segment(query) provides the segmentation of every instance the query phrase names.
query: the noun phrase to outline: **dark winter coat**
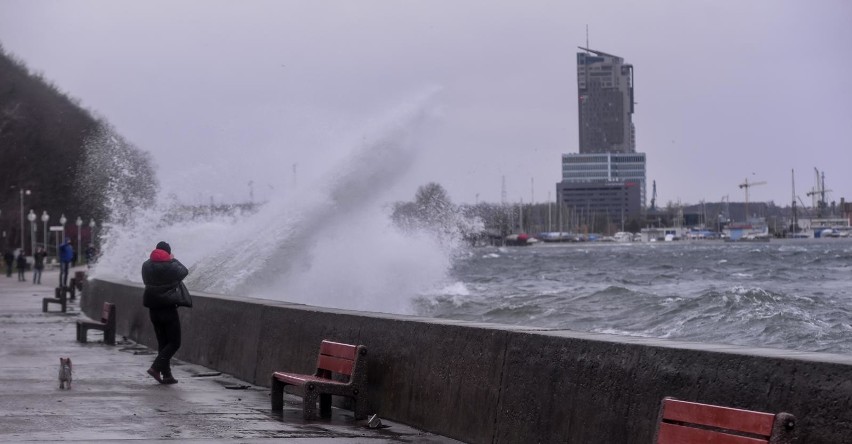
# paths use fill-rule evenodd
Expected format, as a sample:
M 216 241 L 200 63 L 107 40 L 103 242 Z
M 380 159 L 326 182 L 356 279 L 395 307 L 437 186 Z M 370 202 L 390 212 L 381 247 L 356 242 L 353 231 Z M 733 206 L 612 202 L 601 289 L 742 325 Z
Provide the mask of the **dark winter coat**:
M 145 261 L 142 266 L 142 279 L 145 286 L 143 297 L 143 305 L 150 309 L 158 309 L 175 308 L 176 305 L 165 302 L 163 296 L 167 293 L 173 291 L 188 274 L 187 268 L 176 259 L 171 258 L 169 253 L 163 250 L 156 249 L 151 252 L 149 260 Z
M 44 260 L 46 257 L 47 253 L 43 251 L 39 251 L 41 252 L 36 252 L 33 257 L 34 257 L 34 268 L 40 270 L 44 269 Z
M 26 269 L 27 265 L 27 261 L 25 256 L 21 255 L 19 255 L 16 260 L 17 264 L 16 268 L 19 270 Z
M 74 251 L 72 245 L 67 241 L 59 246 L 59 258 L 60 262 L 67 263 L 72 262 L 74 255 Z

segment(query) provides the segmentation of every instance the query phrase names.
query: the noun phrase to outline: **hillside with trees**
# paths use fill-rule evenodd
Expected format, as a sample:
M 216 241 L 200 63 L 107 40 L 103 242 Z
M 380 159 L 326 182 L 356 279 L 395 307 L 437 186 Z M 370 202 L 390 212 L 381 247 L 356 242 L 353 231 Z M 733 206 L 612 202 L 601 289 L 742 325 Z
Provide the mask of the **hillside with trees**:
M 93 218 L 100 223 L 110 216 L 108 193 L 117 193 L 121 201 L 136 204 L 150 203 L 156 195 L 156 179 L 149 154 L 136 148 L 124 139 L 102 118 L 83 108 L 78 100 L 65 93 L 39 73 L 32 73 L 23 62 L 7 52 L 0 44 L 0 233 L 0 250 L 10 249 L 21 246 L 21 204 L 23 195 L 23 213 L 25 217 L 31 209 L 38 215 L 36 240 L 41 241 L 43 227 L 40 217 L 45 210 L 50 216 L 49 225 L 57 225 L 61 214 L 66 215 L 66 234 L 76 241 L 76 217 L 81 217 L 87 226 Z M 28 255 L 30 247 L 30 223 L 24 219 L 24 239 Z M 85 239 L 90 230 L 85 229 L 81 231 Z

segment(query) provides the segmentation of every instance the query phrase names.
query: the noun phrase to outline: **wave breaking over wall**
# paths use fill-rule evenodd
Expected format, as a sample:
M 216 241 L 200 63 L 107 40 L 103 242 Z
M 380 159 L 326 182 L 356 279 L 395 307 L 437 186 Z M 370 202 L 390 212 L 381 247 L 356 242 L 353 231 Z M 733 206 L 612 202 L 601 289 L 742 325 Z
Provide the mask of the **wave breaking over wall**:
M 444 281 L 457 242 L 448 244 L 424 233 L 401 233 L 389 220 L 388 193 L 406 173 L 422 146 L 423 134 L 434 121 L 433 91 L 429 91 L 395 110 L 363 132 L 357 142 L 338 147 L 337 153 L 345 153 L 339 162 L 330 162 L 325 173 L 313 183 L 299 184 L 296 191 L 271 196 L 268 201 L 252 209 L 236 208 L 224 213 L 189 212 L 167 188 L 160 191 L 156 204 L 148 208 L 132 208 L 132 215 L 106 224 L 102 240 L 102 255 L 93 275 L 140 281 L 140 267 L 158 240 L 171 242 L 174 255 L 191 269 L 186 284 L 193 290 L 257 297 L 341 308 L 398 313 L 410 313 L 410 300 L 419 292 Z M 122 205 L 121 212 L 125 216 L 128 210 Z M 121 199 L 111 199 L 119 206 Z

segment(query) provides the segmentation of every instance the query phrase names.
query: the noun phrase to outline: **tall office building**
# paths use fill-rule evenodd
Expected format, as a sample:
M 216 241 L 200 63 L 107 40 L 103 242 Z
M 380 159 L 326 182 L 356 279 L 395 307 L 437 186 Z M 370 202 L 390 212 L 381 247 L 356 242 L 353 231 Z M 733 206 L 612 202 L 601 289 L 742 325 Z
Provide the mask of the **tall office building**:
M 623 58 L 602 52 L 581 47 L 582 52 L 577 53 L 578 108 L 579 124 L 579 154 L 563 154 L 562 165 L 562 181 L 557 184 L 557 196 L 566 207 L 606 216 L 611 222 L 636 217 L 645 205 L 646 193 L 646 154 L 636 152 L 636 140 L 632 117 L 634 110 L 633 65 L 625 64 Z
M 634 111 L 633 88 L 633 65 L 625 64 L 623 58 L 602 52 L 580 47 L 584 52 L 577 53 L 577 68 L 579 123 L 579 150 L 580 154 L 591 153 L 635 153 L 635 131 L 632 121 L 632 115 Z

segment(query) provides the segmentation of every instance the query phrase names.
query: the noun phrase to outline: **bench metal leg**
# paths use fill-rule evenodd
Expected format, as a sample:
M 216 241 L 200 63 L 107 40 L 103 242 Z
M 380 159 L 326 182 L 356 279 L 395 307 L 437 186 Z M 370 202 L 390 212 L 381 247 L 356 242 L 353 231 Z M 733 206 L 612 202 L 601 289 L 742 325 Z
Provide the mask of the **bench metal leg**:
M 360 395 L 362 396 L 354 396 L 354 409 L 353 407 L 354 418 L 357 420 L 367 419 L 368 413 L 368 406 L 366 400 L 366 396 Z
M 313 419 L 317 419 L 317 408 L 318 394 L 316 390 L 309 385 L 306 389 L 303 399 L 303 416 L 305 420 Z
M 284 384 L 280 381 L 273 377 L 272 376 L 271 387 L 271 409 L 274 411 L 283 411 L 283 406 Z
M 319 394 L 320 413 L 320 417 L 325 418 L 331 418 L 331 406 L 332 408 L 331 402 L 332 398 L 330 394 Z

